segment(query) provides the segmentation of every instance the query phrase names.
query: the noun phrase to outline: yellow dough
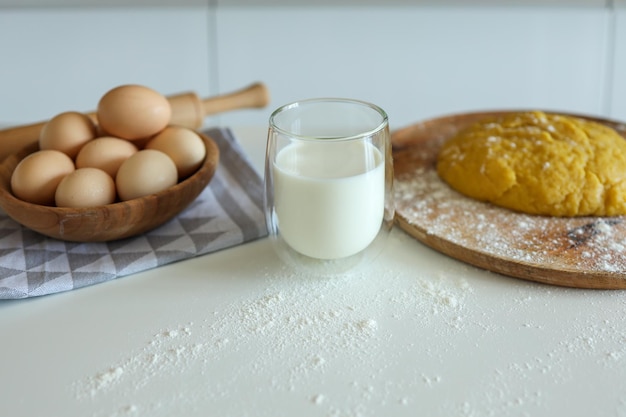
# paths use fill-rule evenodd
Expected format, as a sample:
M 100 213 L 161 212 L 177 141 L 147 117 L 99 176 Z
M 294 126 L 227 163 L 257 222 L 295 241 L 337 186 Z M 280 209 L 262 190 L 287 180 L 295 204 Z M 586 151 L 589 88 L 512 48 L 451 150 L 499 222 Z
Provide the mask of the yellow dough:
M 614 130 L 601 124 L 578 118 L 535 111 L 510 114 L 475 124 L 446 142 L 438 155 L 437 171 L 440 177 L 456 190 L 473 198 L 525 213 L 555 216 L 610 216 L 626 214 L 626 140 Z

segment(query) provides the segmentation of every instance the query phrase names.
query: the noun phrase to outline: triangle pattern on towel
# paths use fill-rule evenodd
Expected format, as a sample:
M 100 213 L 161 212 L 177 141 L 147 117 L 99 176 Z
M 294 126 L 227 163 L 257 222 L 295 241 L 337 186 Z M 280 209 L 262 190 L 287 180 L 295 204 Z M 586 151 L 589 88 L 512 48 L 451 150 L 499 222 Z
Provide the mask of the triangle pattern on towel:
M 262 179 L 252 168 L 235 138 L 228 129 L 211 129 L 204 132 L 216 142 L 224 158 L 220 160 L 214 179 L 221 185 L 219 194 L 210 185 L 180 214 L 164 224 L 144 234 L 116 241 L 87 243 L 67 242 L 50 238 L 26 228 L 12 220 L 0 208 L 0 299 L 33 297 L 85 287 L 181 260 L 206 254 L 239 244 L 266 235 L 264 216 L 262 209 Z M 245 209 L 227 212 L 219 198 L 226 198 L 230 202 L 246 202 Z

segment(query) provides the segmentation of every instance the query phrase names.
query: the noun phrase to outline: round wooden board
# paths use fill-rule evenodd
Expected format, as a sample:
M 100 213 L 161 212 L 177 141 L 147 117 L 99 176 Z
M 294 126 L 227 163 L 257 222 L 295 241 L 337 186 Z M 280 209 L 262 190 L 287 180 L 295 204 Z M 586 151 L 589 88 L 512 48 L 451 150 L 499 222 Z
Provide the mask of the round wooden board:
M 603 289 L 626 289 L 626 216 L 562 218 L 522 214 L 469 198 L 455 191 L 439 178 L 436 171 L 436 160 L 441 145 L 460 130 L 483 118 L 507 113 L 503 111 L 459 114 L 428 120 L 392 133 L 395 178 L 396 222 L 403 230 L 428 246 L 451 257 L 488 270 L 517 278 L 567 287 Z M 610 125 L 626 138 L 626 125 L 610 120 L 574 115 Z

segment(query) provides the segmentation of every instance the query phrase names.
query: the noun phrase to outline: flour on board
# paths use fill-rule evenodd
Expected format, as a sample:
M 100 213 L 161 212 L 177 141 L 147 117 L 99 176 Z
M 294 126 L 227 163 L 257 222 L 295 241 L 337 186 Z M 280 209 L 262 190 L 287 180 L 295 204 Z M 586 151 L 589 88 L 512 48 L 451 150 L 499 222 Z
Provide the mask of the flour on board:
M 524 214 L 472 199 L 453 190 L 441 180 L 434 169 L 419 167 L 412 173 L 398 178 L 395 183 L 397 214 L 409 224 L 423 229 L 427 234 L 437 236 L 458 245 L 504 259 L 556 268 L 591 271 L 626 272 L 626 223 L 622 217 L 559 218 Z

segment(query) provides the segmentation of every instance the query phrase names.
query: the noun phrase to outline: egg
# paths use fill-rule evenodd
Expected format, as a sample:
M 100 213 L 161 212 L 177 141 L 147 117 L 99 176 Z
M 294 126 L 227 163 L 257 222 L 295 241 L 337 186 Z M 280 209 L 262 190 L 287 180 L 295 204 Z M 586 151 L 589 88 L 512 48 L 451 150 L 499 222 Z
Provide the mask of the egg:
M 55 202 L 58 207 L 70 207 L 79 208 L 100 206 L 113 203 L 116 199 L 116 190 L 114 181 L 109 174 L 98 168 L 87 167 L 77 169 L 63 178 L 56 189 L 55 196 Z
M 114 179 L 119 168 L 123 162 L 138 151 L 137 146 L 126 140 L 113 137 L 100 137 L 89 142 L 84 145 L 79 152 L 75 160 L 77 168 L 83 168 L 87 167 L 98 168 L 104 171 Z
M 145 149 L 137 152 L 122 163 L 117 173 L 115 181 L 119 198 L 122 200 L 128 200 L 156 193 L 164 190 L 176 184 L 177 182 L 177 168 L 171 158 L 161 151 L 150 149 Z
M 174 162 L 177 168 L 179 181 L 195 172 L 201 165 L 206 155 L 206 148 L 203 141 L 198 134 L 191 130 L 183 127 L 173 126 L 169 126 L 162 131 L 146 144 L 145 148 L 160 150 L 169 156 Z
M 75 167 L 71 158 L 63 152 L 55 150 L 41 150 L 27 156 L 18 163 L 11 176 L 11 189 L 14 195 L 21 200 L 36 204 L 45 205 L 53 205 L 55 201 L 55 193 L 58 185 L 64 177 L 74 171 Z
M 40 133 L 39 142 L 39 146 L 41 150 L 57 150 L 67 154 L 70 158 L 74 158 L 84 144 L 96 136 L 96 126 L 93 120 L 83 113 L 68 111 L 57 115 L 45 123 Z
M 156 91 L 144 86 L 136 85 L 123 85 L 112 89 L 102 96 L 97 107 L 97 117 L 99 125 L 109 135 L 130 140 L 136 140 L 152 136 L 160 132 L 169 124 L 171 117 L 171 107 L 167 98 Z

